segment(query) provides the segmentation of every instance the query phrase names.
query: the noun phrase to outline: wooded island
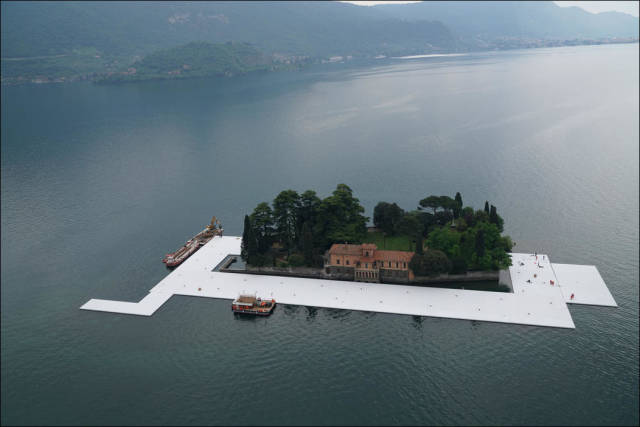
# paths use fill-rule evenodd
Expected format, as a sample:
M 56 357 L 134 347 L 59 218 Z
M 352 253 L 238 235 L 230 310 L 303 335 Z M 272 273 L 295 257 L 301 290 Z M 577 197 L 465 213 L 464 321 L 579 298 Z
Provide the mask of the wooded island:
M 271 206 L 265 202 L 259 203 L 251 214 L 245 216 L 242 244 L 242 257 L 250 267 L 309 267 L 338 273 L 348 268 L 364 275 L 377 281 L 381 278 L 396 276 L 410 279 L 416 276 L 432 276 L 445 273 L 462 274 L 471 271 L 496 271 L 511 266 L 510 252 L 513 245 L 510 236 L 501 236 L 504 222 L 493 205 L 485 202 L 484 209 L 478 210 L 464 205 L 459 191 L 454 197 L 432 195 L 420 200 L 415 210 L 406 212 L 395 203 L 380 202 L 374 207 L 373 218 L 374 227 L 367 228 L 368 217 L 364 216 L 365 209 L 347 185 L 340 183 L 330 196 L 320 200 L 315 191 L 308 190 L 301 194 L 291 189 L 283 191 L 274 199 Z

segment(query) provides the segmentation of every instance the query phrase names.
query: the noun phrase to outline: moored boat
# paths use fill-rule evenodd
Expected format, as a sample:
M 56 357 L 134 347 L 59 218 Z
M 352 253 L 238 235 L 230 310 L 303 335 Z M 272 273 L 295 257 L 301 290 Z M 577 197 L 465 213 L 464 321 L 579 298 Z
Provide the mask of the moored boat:
M 233 312 L 237 313 L 250 314 L 264 316 L 270 315 L 273 311 L 276 304 L 275 299 L 264 300 L 253 295 L 239 295 L 232 303 L 231 307 Z
M 166 254 L 162 261 L 168 267 L 172 268 L 178 266 L 201 247 L 211 240 L 214 236 L 218 235 L 222 236 L 223 230 L 215 215 L 212 219 L 210 224 L 203 230 L 185 243 L 181 248 L 174 252 Z

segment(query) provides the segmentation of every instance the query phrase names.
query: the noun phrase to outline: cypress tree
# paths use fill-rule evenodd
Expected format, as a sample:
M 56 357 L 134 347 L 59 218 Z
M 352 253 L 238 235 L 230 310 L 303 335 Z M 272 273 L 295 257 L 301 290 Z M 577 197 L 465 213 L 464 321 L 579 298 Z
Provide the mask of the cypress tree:
M 303 254 L 305 262 L 305 265 L 309 266 L 313 266 L 313 237 L 309 227 L 308 222 L 305 222 L 302 227 L 302 246 Z
M 496 207 L 493 205 L 492 204 L 490 210 L 489 219 L 490 223 L 492 223 L 498 225 L 498 219 Z
M 422 255 L 424 253 L 423 248 L 423 239 L 421 233 L 417 238 L 416 242 L 416 246 L 415 250 L 416 254 Z
M 244 228 L 242 237 L 241 248 L 241 255 L 242 259 L 246 262 L 248 258 L 248 248 L 249 236 L 251 232 L 251 225 L 250 220 L 248 215 L 245 215 L 244 222 Z
M 243 236 L 241 244 L 241 255 L 243 259 L 249 264 L 250 264 L 256 260 L 255 256 L 258 254 L 258 249 L 255 230 L 254 231 L 253 225 L 247 215 L 245 215 L 244 227 Z
M 487 214 L 488 216 L 490 213 L 489 205 L 488 201 L 485 201 L 484 210 Z
M 462 208 L 463 204 L 460 192 L 456 192 L 455 199 L 455 204 L 453 208 L 454 217 L 455 219 L 459 218 Z

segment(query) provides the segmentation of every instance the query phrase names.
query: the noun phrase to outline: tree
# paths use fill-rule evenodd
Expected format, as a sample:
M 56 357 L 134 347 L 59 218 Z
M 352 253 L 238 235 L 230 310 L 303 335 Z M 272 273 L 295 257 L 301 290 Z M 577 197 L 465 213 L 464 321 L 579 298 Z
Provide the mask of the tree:
M 318 212 L 318 208 L 321 202 L 320 198 L 316 196 L 316 191 L 308 190 L 300 195 L 300 206 L 299 204 L 297 223 L 301 229 L 305 222 L 312 230 L 315 224 Z M 302 247 L 302 241 L 303 235 L 302 230 L 298 230 L 297 234 L 299 235 L 299 247 Z
M 322 237 L 323 240 L 322 249 L 327 249 L 332 243 L 341 242 L 360 243 L 364 238 L 366 234 L 366 225 L 368 218 L 363 215 L 365 209 L 360 204 L 358 199 L 354 197 L 351 189 L 346 184 L 339 184 L 332 195 L 322 200 L 318 208 L 317 222 L 314 228 L 314 233 Z
M 415 275 L 424 276 L 434 275 L 447 272 L 451 269 L 451 264 L 447 257 L 443 252 L 438 250 L 428 249 L 423 255 L 415 254 L 410 261 L 409 266 Z
M 268 203 L 263 202 L 257 205 L 250 217 L 257 242 L 258 250 L 259 253 L 264 253 L 271 247 L 273 232 L 273 213 L 271 208 Z
M 485 201 L 484 210 L 484 212 L 488 215 L 490 214 L 489 205 L 488 201 Z
M 374 209 L 374 225 L 382 230 L 385 234 L 390 235 L 395 234 L 398 223 L 402 220 L 405 211 L 399 207 L 396 203 L 379 202 Z
M 461 212 L 461 216 L 469 227 L 473 227 L 474 223 L 475 225 L 474 218 L 474 211 L 472 207 L 467 206 L 463 208 Z
M 506 235 L 507 236 L 502 236 L 501 239 L 502 248 L 503 248 L 505 252 L 511 252 L 513 245 L 513 244 L 512 240 L 510 236 Z
M 429 208 L 433 209 L 433 213 L 435 217 L 436 210 L 441 206 L 441 202 L 440 197 L 431 195 L 433 196 L 428 196 L 427 198 L 420 200 L 419 205 L 423 208 Z
M 448 196 L 439 196 L 439 200 L 440 206 L 444 211 L 450 214 L 453 216 L 454 209 L 456 208 L 457 204 L 455 200 Z
M 417 240 L 422 237 L 423 227 L 422 223 L 417 215 L 410 213 L 406 213 L 402 218 L 397 227 L 398 234 L 405 235 L 410 237 L 415 240 Z
M 248 215 L 245 215 L 244 222 L 244 228 L 241 245 L 241 255 L 242 259 L 246 262 L 251 258 L 252 259 L 257 253 L 257 244 L 254 233 L 252 224 Z
M 299 212 L 300 202 L 300 198 L 297 192 L 291 189 L 280 192 L 273 202 L 273 215 L 275 222 L 276 230 L 279 241 L 282 242 L 287 250 L 287 254 L 290 255 L 291 249 L 296 241 L 297 221 L 297 217 Z
M 428 212 L 416 210 L 408 212 L 413 215 L 414 215 L 419 219 L 422 224 L 423 228 L 422 237 L 426 238 L 429 232 L 437 223 L 434 215 Z
M 308 266 L 312 266 L 314 262 L 313 257 L 313 237 L 308 223 L 305 222 L 302 227 L 302 232 L 301 230 L 302 238 L 302 248 L 304 259 L 305 264 Z
M 459 219 L 463 204 L 462 199 L 460 192 L 456 192 L 455 199 L 455 205 L 453 209 L 454 218 Z
M 454 257 L 460 253 L 460 247 L 459 247 L 461 235 L 460 233 L 448 227 L 443 227 L 435 230 L 430 233 L 427 242 L 428 248 L 442 251 L 450 257 Z
M 304 265 L 305 265 L 305 261 L 304 257 L 298 254 L 292 254 L 288 256 L 288 262 L 291 267 L 300 267 Z
M 415 250 L 416 254 L 420 254 L 420 255 L 424 253 L 423 244 L 423 237 L 421 233 L 416 239 L 416 245 Z
M 454 199 L 448 196 L 433 196 L 433 195 L 419 201 L 420 208 L 432 208 L 434 216 L 435 216 L 439 207 L 446 212 L 453 214 L 453 209 L 457 204 Z
M 474 219 L 474 225 L 476 225 L 481 222 L 489 222 L 489 214 L 482 210 L 478 210 L 475 212 Z
M 476 232 L 475 237 L 475 253 L 476 253 L 478 257 L 482 257 L 484 255 L 485 249 L 484 230 L 483 228 L 479 228 Z
M 495 206 L 491 204 L 490 209 L 489 218 L 489 222 L 493 224 L 497 224 L 497 211 Z
M 456 228 L 459 232 L 463 232 L 468 228 L 468 224 L 462 216 L 455 221 Z
M 447 210 L 444 210 L 436 212 L 435 217 L 435 221 L 437 225 L 443 226 L 449 224 L 453 218 L 453 214 L 451 211 Z
M 424 255 L 424 267 L 428 274 L 438 274 L 447 272 L 450 270 L 451 266 L 450 262 L 447 257 L 442 251 L 434 250 L 427 250 Z

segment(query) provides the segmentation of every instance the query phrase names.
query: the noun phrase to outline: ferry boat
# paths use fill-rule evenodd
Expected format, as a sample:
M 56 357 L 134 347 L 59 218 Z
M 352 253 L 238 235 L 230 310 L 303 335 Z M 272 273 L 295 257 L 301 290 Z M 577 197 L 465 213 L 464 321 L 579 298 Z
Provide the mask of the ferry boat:
M 215 215 L 212 219 L 210 224 L 203 230 L 185 243 L 181 248 L 174 252 L 166 254 L 162 261 L 167 267 L 172 268 L 178 266 L 190 256 L 212 239 L 216 235 L 222 236 L 223 230 Z
M 273 311 L 276 304 L 275 299 L 268 300 L 264 300 L 253 295 L 239 295 L 232 303 L 231 307 L 233 312 L 238 313 L 250 314 L 264 316 L 270 315 Z

